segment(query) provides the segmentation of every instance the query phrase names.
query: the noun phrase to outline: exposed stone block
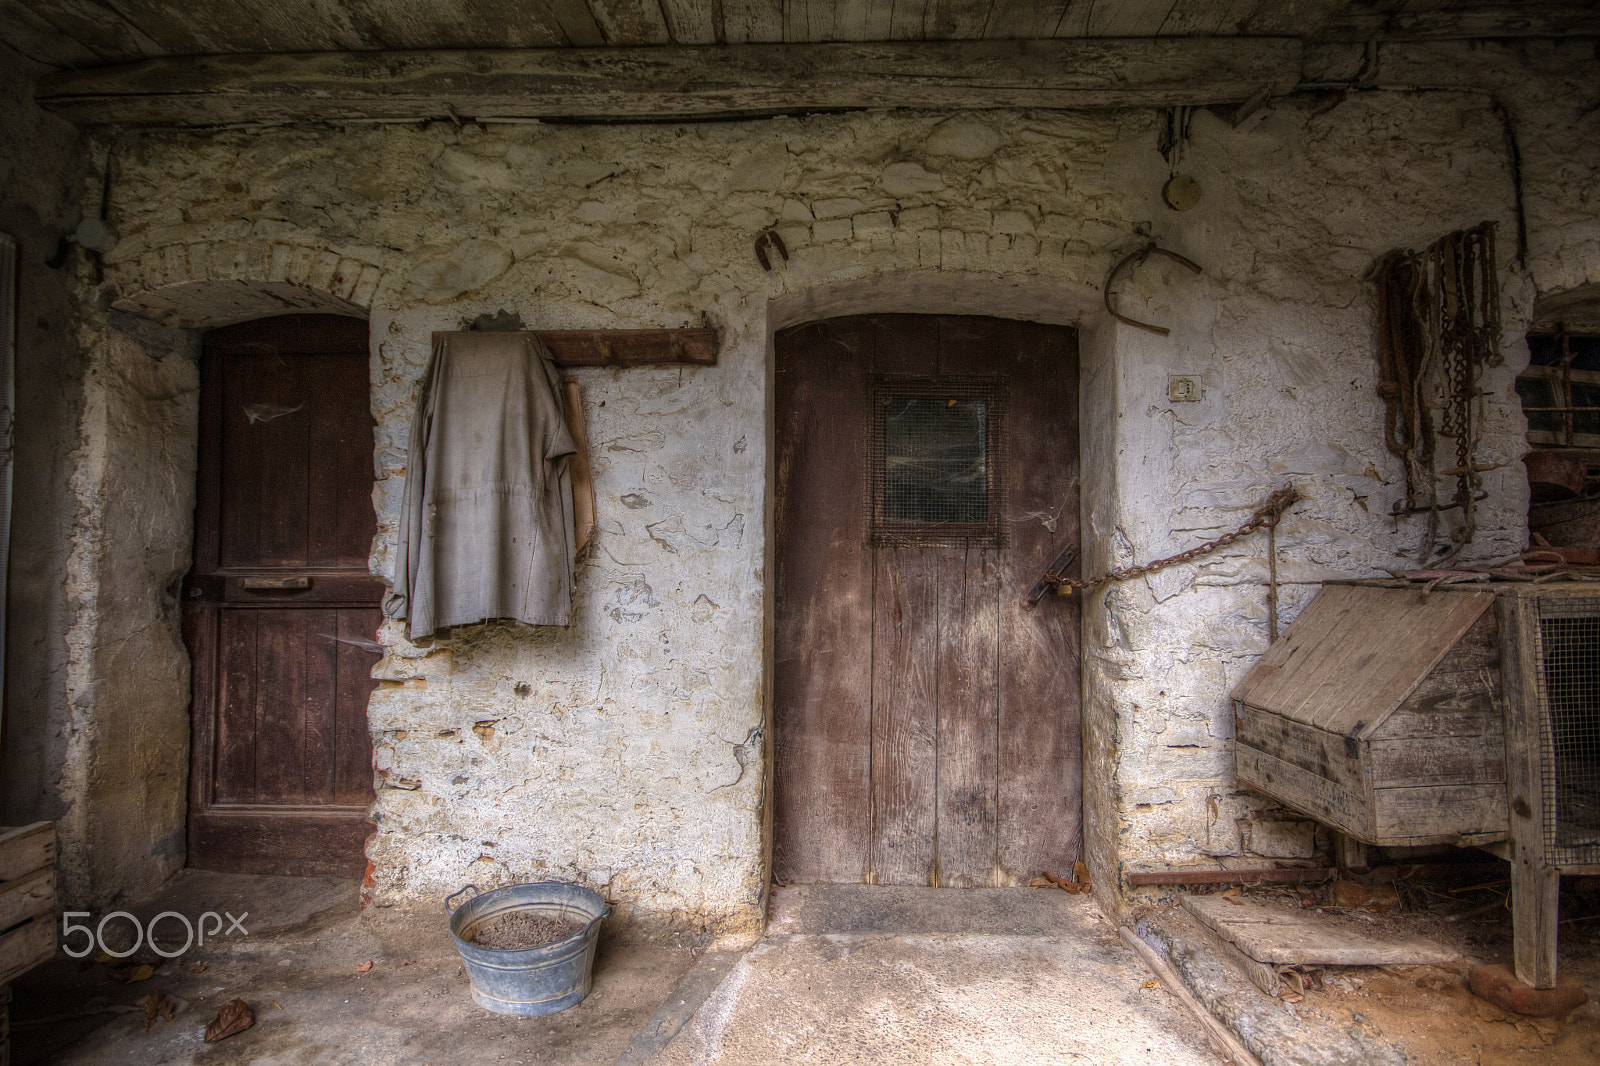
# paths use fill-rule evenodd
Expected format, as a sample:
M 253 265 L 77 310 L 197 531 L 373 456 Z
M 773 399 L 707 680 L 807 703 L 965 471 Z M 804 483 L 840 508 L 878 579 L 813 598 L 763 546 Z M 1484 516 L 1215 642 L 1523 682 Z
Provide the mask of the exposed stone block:
M 941 212 L 941 222 L 945 227 L 968 232 L 989 232 L 992 227 L 993 217 L 990 211 L 975 208 L 959 207 L 944 207 Z
M 887 234 L 893 229 L 894 225 L 887 211 L 861 213 L 851 218 L 854 237 L 859 240 L 868 239 L 877 235 Z
M 918 164 L 911 162 L 900 162 L 892 164 L 885 169 L 881 181 L 884 190 L 892 196 L 903 197 L 935 192 L 944 188 L 944 180 L 939 174 L 928 171 Z
M 994 232 L 1005 234 L 1030 233 L 1034 230 L 1034 224 L 1032 218 L 1025 212 L 1017 210 L 1004 210 L 993 213 L 992 228 Z
M 851 239 L 854 233 L 853 223 L 850 218 L 831 218 L 816 223 L 812 227 L 812 235 L 815 241 L 822 243 Z
M 812 201 L 811 208 L 815 218 L 819 220 L 829 220 L 847 217 L 863 211 L 866 206 L 861 200 L 854 198 L 832 198 Z
M 988 124 L 971 118 L 957 117 L 941 123 L 930 135 L 924 145 L 924 151 L 933 156 L 946 156 L 972 161 L 985 159 L 993 155 L 1003 142 L 1001 135 Z

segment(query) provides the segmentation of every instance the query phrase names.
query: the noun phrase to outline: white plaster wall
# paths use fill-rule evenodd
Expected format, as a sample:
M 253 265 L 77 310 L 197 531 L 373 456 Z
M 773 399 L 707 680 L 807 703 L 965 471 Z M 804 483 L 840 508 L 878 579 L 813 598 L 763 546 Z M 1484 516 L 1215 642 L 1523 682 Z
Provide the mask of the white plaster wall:
M 84 345 L 91 358 L 71 489 L 82 508 L 73 528 L 64 586 L 73 617 L 66 634 L 65 687 L 71 713 L 64 734 L 65 758 L 55 782 L 62 797 L 60 867 L 68 898 L 98 905 L 151 892 L 183 865 L 189 740 L 189 668 L 179 631 L 178 596 L 182 575 L 189 569 L 194 495 L 198 375 L 192 344 L 143 342 L 114 329 L 84 331 Z
M 787 320 L 805 318 L 809 292 L 887 275 L 940 272 L 1052 294 L 1083 323 L 1086 350 L 1084 538 L 1093 569 L 1166 555 L 1232 528 L 1285 479 L 1308 497 L 1279 530 L 1286 621 L 1324 579 L 1416 564 L 1419 524 L 1382 517 L 1401 491 L 1399 465 L 1384 449 L 1374 379 L 1372 294 L 1363 274 L 1379 255 L 1488 218 L 1500 221 L 1508 363 L 1488 377 L 1483 457 L 1495 462 L 1470 559 L 1507 555 L 1523 545 L 1522 423 L 1510 387 L 1533 290 L 1511 251 L 1512 185 L 1503 130 L 1481 93 L 1368 93 L 1290 98 L 1238 130 L 1199 112 L 1184 168 L 1203 184 L 1202 205 L 1181 215 L 1161 206 L 1156 114 L 869 114 L 682 126 L 349 127 L 145 135 L 129 143 L 112 203 L 125 239 L 108 268 L 126 303 L 175 306 L 197 286 L 263 276 L 317 289 L 375 279 L 353 302 L 371 305 L 380 528 L 373 569 L 387 574 L 411 412 L 432 332 L 510 309 L 532 328 L 715 325 L 724 339 L 718 367 L 580 370 L 601 507 L 598 545 L 579 571 L 575 623 L 563 631 L 478 626 L 417 648 L 390 625 L 371 712 L 379 780 L 374 898 L 381 903 L 509 879 L 568 876 L 601 885 L 626 905 L 720 928 L 755 920 L 763 883 L 763 649 L 769 303 Z M 1098 869 L 1219 854 L 1303 852 L 1310 835 L 1274 824 L 1263 800 L 1233 789 L 1227 690 L 1266 645 L 1260 539 L 1113 592 L 1086 614 L 1086 748 L 1091 856 Z M 1200 278 L 1155 260 L 1118 286 L 1123 311 L 1173 328 L 1166 339 L 1108 322 L 1084 297 L 1146 232 L 1205 266 Z M 756 233 L 776 224 L 792 259 L 763 274 L 751 250 Z M 1168 373 L 1200 375 L 1206 397 L 1195 405 L 1166 403 Z M 1571 179 L 1523 177 L 1549 199 L 1570 194 Z

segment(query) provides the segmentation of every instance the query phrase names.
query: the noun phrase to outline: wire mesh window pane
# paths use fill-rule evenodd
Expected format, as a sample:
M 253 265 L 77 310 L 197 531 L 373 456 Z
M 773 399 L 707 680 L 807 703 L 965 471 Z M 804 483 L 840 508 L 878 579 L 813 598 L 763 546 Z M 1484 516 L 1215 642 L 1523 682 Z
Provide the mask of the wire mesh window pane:
M 1004 546 L 1003 512 L 1004 480 L 1000 470 L 1005 408 L 1004 387 L 995 379 L 965 378 L 918 379 L 883 378 L 875 380 L 872 403 L 870 494 L 867 506 L 873 543 L 997 547 Z
M 987 407 L 985 401 L 889 396 L 884 416 L 884 474 L 883 515 L 888 521 L 910 523 L 982 523 L 988 518 Z

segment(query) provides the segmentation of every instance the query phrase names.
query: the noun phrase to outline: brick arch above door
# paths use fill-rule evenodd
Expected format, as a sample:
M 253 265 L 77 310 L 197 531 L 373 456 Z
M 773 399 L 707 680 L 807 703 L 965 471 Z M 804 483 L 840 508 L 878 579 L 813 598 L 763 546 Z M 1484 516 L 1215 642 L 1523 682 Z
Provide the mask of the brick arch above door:
M 179 328 L 210 328 L 289 313 L 327 313 L 365 317 L 378 293 L 390 287 L 394 272 L 367 256 L 330 247 L 258 240 L 173 243 L 134 253 L 118 248 L 107 261 L 107 276 L 118 292 L 113 308 Z

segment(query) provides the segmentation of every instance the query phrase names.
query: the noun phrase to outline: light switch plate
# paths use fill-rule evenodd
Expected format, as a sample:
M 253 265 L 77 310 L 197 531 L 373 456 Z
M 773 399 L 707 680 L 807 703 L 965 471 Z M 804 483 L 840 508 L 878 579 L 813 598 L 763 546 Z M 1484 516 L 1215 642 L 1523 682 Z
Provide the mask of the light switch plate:
M 1202 398 L 1202 392 L 1200 380 L 1197 376 L 1181 375 L 1169 375 L 1168 382 L 1168 400 L 1173 403 L 1184 402 L 1199 402 Z

